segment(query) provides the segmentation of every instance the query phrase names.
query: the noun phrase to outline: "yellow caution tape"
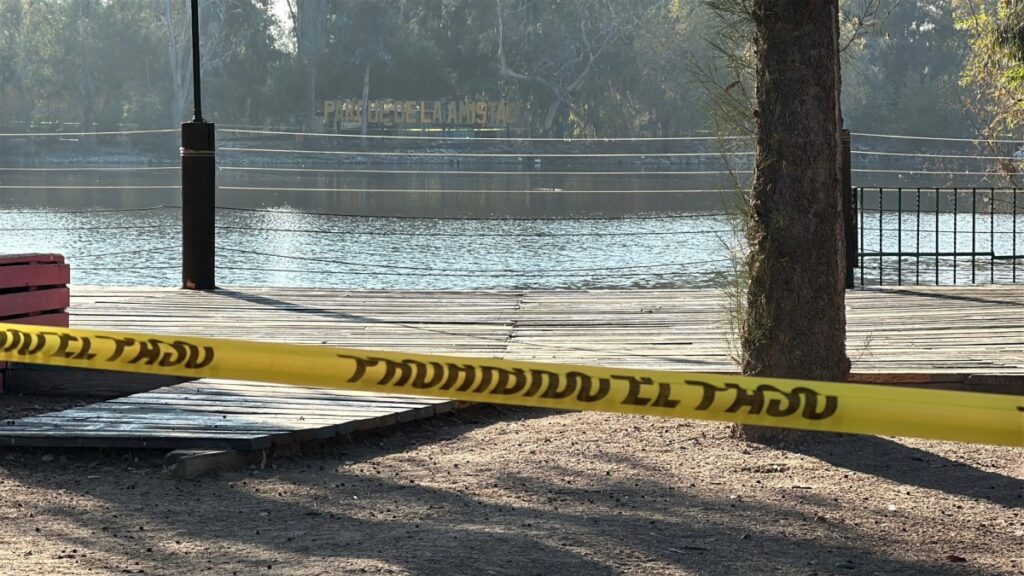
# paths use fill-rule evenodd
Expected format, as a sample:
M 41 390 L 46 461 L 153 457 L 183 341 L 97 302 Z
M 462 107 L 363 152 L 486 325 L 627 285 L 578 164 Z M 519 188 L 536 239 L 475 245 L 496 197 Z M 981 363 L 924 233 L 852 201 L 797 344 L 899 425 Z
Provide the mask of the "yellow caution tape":
M 698 373 L 625 369 L 360 350 L 340 348 L 15 325 L 0 323 L 0 361 L 7 361 L 200 378 L 234 379 L 315 387 L 428 396 L 468 401 L 560 409 L 586 410 L 712 420 L 810 430 L 915 437 L 1024 447 L 1024 397 L 1005 395 Z

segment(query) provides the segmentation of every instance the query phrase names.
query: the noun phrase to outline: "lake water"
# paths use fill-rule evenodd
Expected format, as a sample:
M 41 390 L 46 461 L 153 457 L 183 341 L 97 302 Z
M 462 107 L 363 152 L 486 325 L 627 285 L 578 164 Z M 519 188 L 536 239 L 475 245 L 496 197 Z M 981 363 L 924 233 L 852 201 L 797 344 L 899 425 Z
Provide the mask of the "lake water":
M 727 284 L 734 271 L 729 255 L 738 242 L 734 230 L 739 195 L 727 169 L 736 169 L 738 179 L 749 178 L 750 157 L 740 150 L 727 161 L 702 142 L 533 142 L 526 144 L 465 140 L 396 144 L 388 140 L 363 144 L 350 140 L 225 130 L 219 132 L 217 217 L 218 283 L 223 286 L 276 286 L 395 289 L 452 289 L 702 287 Z M 174 132 L 91 138 L 0 138 L 0 222 L 0 253 L 58 252 L 72 262 L 73 282 L 85 284 L 176 286 L 181 284 L 178 137 Z M 876 200 L 867 194 L 862 242 L 868 252 L 991 252 L 1004 258 L 992 264 L 992 259 L 867 257 L 864 282 L 875 285 L 880 268 L 887 282 L 933 280 L 937 263 L 940 282 L 963 281 L 966 273 L 1002 282 L 1024 273 L 1024 258 L 1004 259 L 1024 250 L 1023 203 L 1014 217 L 1006 208 L 976 226 L 980 234 L 972 245 L 966 216 L 941 215 L 938 238 L 924 226 L 922 236 L 894 235 L 891 229 L 916 230 L 919 222 L 908 213 L 898 220 L 889 205 L 880 224 Z M 978 179 L 979 161 L 944 164 L 930 157 L 870 156 L 854 155 L 854 183 L 860 186 L 975 186 L 999 184 Z M 625 152 L 629 158 L 594 158 L 606 152 Z M 102 158 L 106 166 L 89 167 L 86 158 Z M 919 200 L 905 195 L 904 211 Z M 927 190 L 920 205 L 931 207 Z M 879 226 L 889 230 L 879 239 Z
M 257 167 L 229 158 L 219 160 L 217 231 L 218 284 L 225 286 L 273 286 L 393 289 L 447 289 L 692 287 L 722 284 L 730 275 L 729 246 L 734 245 L 733 223 L 722 207 L 735 201 L 733 192 L 699 192 L 723 188 L 718 177 L 687 177 L 684 182 L 670 174 L 645 174 L 636 169 L 568 170 L 559 167 L 411 165 L 345 166 L 334 168 Z M 178 286 L 181 281 L 179 172 L 174 166 L 91 170 L 65 165 L 61 169 L 0 171 L 0 253 L 51 252 L 65 254 L 72 265 L 74 284 Z

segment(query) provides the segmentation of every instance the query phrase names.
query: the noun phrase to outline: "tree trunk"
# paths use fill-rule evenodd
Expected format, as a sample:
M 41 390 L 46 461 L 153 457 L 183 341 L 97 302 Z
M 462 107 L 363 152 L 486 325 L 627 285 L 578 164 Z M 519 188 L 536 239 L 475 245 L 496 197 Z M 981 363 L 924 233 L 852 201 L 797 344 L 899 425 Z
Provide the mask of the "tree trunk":
M 307 116 L 307 130 L 310 132 L 319 132 L 318 126 L 321 124 L 317 119 L 316 108 L 316 87 L 317 65 L 317 55 L 313 54 L 308 54 L 305 70 L 306 74 Z
M 368 108 L 370 84 L 370 75 L 371 65 L 368 61 L 366 64 L 364 75 L 362 96 L 361 117 L 361 134 L 365 136 L 368 132 Z
M 93 55 L 94 51 L 92 30 L 93 24 L 93 0 L 83 0 L 80 5 L 80 45 L 82 61 L 82 75 L 81 79 L 82 101 L 82 132 L 92 132 L 95 121 L 95 84 L 93 76 Z
M 182 44 L 190 38 L 190 28 L 187 36 L 178 30 L 178 25 L 173 16 L 171 0 L 165 0 L 163 19 L 168 42 L 168 53 L 172 92 L 172 98 L 169 108 L 170 119 L 172 127 L 183 121 L 185 108 L 187 104 L 187 91 L 191 82 L 192 69 L 191 64 L 191 51 L 190 47 L 184 50 Z
M 750 279 L 741 334 L 744 375 L 839 381 L 847 380 L 850 364 L 845 349 L 844 245 L 840 167 L 841 127 L 837 0 L 754 0 L 754 9 L 757 88 L 755 177 L 750 198 L 750 219 L 747 234 L 751 250 L 748 260 Z M 781 443 L 805 440 L 808 433 L 752 426 L 737 426 L 737 434 L 751 441 Z

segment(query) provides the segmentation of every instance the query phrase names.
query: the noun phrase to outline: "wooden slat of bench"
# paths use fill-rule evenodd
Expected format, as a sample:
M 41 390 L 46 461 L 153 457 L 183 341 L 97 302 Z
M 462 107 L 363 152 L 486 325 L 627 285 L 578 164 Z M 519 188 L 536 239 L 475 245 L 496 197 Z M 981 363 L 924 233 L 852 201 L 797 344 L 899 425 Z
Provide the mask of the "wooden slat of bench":
M 0 319 L 8 318 L 16 321 L 16 317 L 30 313 L 65 310 L 69 305 L 70 293 L 68 287 L 59 287 L 26 292 L 0 294 Z
M 69 327 L 69 312 L 50 312 L 46 313 L 8 319 L 4 321 L 14 324 L 19 324 L 37 326 Z
M 9 265 L 0 268 L 0 289 L 5 289 L 67 285 L 70 281 L 70 266 L 62 263 L 47 263 L 41 264 L 33 263 L 31 264 Z
M 0 266 L 7 266 L 24 264 L 45 263 L 65 263 L 64 257 L 60 254 L 38 253 L 29 253 L 27 254 L 18 254 L 6 255 L 0 254 Z

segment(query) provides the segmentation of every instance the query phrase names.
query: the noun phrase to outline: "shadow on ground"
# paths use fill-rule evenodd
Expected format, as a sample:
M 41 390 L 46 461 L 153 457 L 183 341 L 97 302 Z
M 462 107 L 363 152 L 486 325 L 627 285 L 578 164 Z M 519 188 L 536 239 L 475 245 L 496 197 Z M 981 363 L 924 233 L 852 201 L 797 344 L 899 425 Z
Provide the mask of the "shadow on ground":
M 643 470 L 642 480 L 580 471 L 571 465 L 519 468 L 500 453 L 460 467 L 440 466 L 419 448 L 456 449 L 462 435 L 499 423 L 526 423 L 552 414 L 541 410 L 477 408 L 468 413 L 363 436 L 350 444 L 324 445 L 312 454 L 280 461 L 276 470 L 233 473 L 194 482 L 178 482 L 146 471 L 102 472 L 102 481 L 81 480 L 95 451 L 67 453 L 67 466 L 44 473 L 35 464 L 11 466 L 5 474 L 24 484 L 88 499 L 94 505 L 76 506 L 59 497 L 37 507 L 36 518 L 65 519 L 73 528 L 59 535 L 62 545 L 90 551 L 106 548 L 157 573 L 187 573 L 207 569 L 217 574 L 271 572 L 326 574 L 357 572 L 429 575 L 526 574 L 886 574 L 987 573 L 939 559 L 928 563 L 900 556 L 868 528 L 816 516 L 787 503 L 750 502 L 713 487 L 657 476 L 655 469 Z M 1021 481 L 962 465 L 881 439 L 843 438 L 838 446 L 823 445 L 806 453 L 838 466 L 905 483 L 988 500 L 1005 506 L 1018 505 Z M 430 473 L 409 478 L 379 463 L 380 458 L 398 459 L 407 469 Z M 644 467 L 637 458 L 620 457 L 618 465 Z M 489 478 L 486 492 L 478 484 L 481 476 Z M 566 430 L 565 434 L 586 434 L 587 430 Z M 110 568 L 96 557 L 96 569 Z

